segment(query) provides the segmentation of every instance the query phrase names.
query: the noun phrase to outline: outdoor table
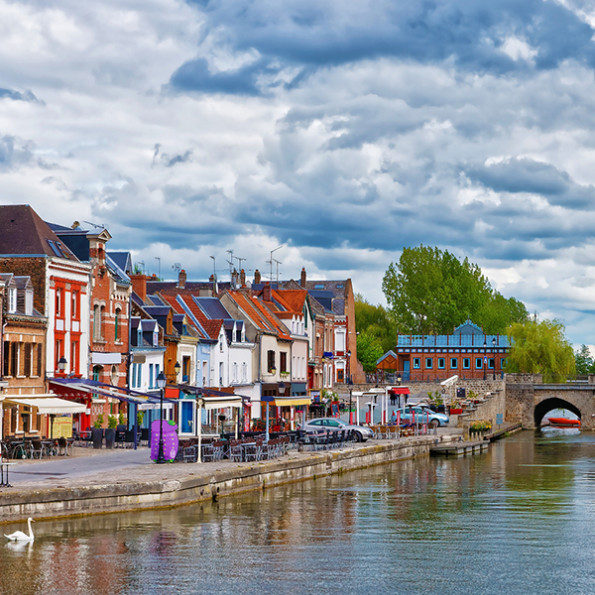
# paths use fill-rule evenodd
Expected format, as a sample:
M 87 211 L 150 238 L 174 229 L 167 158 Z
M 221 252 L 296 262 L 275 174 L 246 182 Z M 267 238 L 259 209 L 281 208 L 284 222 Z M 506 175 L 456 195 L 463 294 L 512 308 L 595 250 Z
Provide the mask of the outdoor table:
M 18 464 L 17 463 L 4 461 L 0 461 L 0 487 L 13 487 L 9 482 L 8 472 L 9 466 Z

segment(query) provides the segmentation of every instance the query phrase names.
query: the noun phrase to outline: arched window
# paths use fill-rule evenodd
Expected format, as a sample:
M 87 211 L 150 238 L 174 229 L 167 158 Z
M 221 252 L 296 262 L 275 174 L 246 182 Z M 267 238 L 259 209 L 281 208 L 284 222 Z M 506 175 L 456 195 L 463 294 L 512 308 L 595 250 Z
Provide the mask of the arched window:
M 120 335 L 120 324 L 121 312 L 121 308 L 117 307 L 115 311 L 115 327 L 114 336 L 116 342 L 120 339 L 119 333 Z
M 97 303 L 94 307 L 93 324 L 93 340 L 100 340 L 102 335 L 101 336 L 102 319 L 101 321 L 102 315 L 102 309 Z

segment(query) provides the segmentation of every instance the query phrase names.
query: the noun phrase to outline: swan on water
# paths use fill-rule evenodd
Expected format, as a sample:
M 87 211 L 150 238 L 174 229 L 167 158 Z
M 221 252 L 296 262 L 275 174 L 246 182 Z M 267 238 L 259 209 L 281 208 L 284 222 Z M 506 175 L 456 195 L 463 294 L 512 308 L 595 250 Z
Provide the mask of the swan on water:
M 6 538 L 13 541 L 34 541 L 34 536 L 32 528 L 31 523 L 34 522 L 32 518 L 28 518 L 28 525 L 29 535 L 21 531 L 17 531 L 9 535 L 4 534 Z

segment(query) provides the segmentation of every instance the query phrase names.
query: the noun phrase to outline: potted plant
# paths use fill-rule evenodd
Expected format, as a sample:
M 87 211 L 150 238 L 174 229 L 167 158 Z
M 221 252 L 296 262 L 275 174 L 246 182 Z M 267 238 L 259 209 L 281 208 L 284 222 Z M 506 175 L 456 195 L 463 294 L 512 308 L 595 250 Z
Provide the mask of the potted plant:
M 99 449 L 102 447 L 103 437 L 103 431 L 102 426 L 104 422 L 103 414 L 100 414 L 97 418 L 93 424 L 92 433 L 92 441 L 94 449 Z
M 112 449 L 114 447 L 116 431 L 117 423 L 117 418 L 113 415 L 108 415 L 108 427 L 105 431 L 105 436 L 106 448 Z

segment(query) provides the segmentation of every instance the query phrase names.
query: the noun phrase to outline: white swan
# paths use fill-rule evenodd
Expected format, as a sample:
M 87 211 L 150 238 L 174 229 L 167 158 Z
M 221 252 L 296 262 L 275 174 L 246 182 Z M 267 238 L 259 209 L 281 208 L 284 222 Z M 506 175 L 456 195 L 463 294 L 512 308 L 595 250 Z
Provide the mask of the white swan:
M 29 535 L 21 531 L 17 531 L 9 535 L 4 534 L 6 538 L 12 541 L 18 541 L 23 542 L 28 541 L 30 542 L 34 540 L 34 536 L 32 528 L 31 523 L 34 522 L 32 518 L 28 518 L 28 525 Z

